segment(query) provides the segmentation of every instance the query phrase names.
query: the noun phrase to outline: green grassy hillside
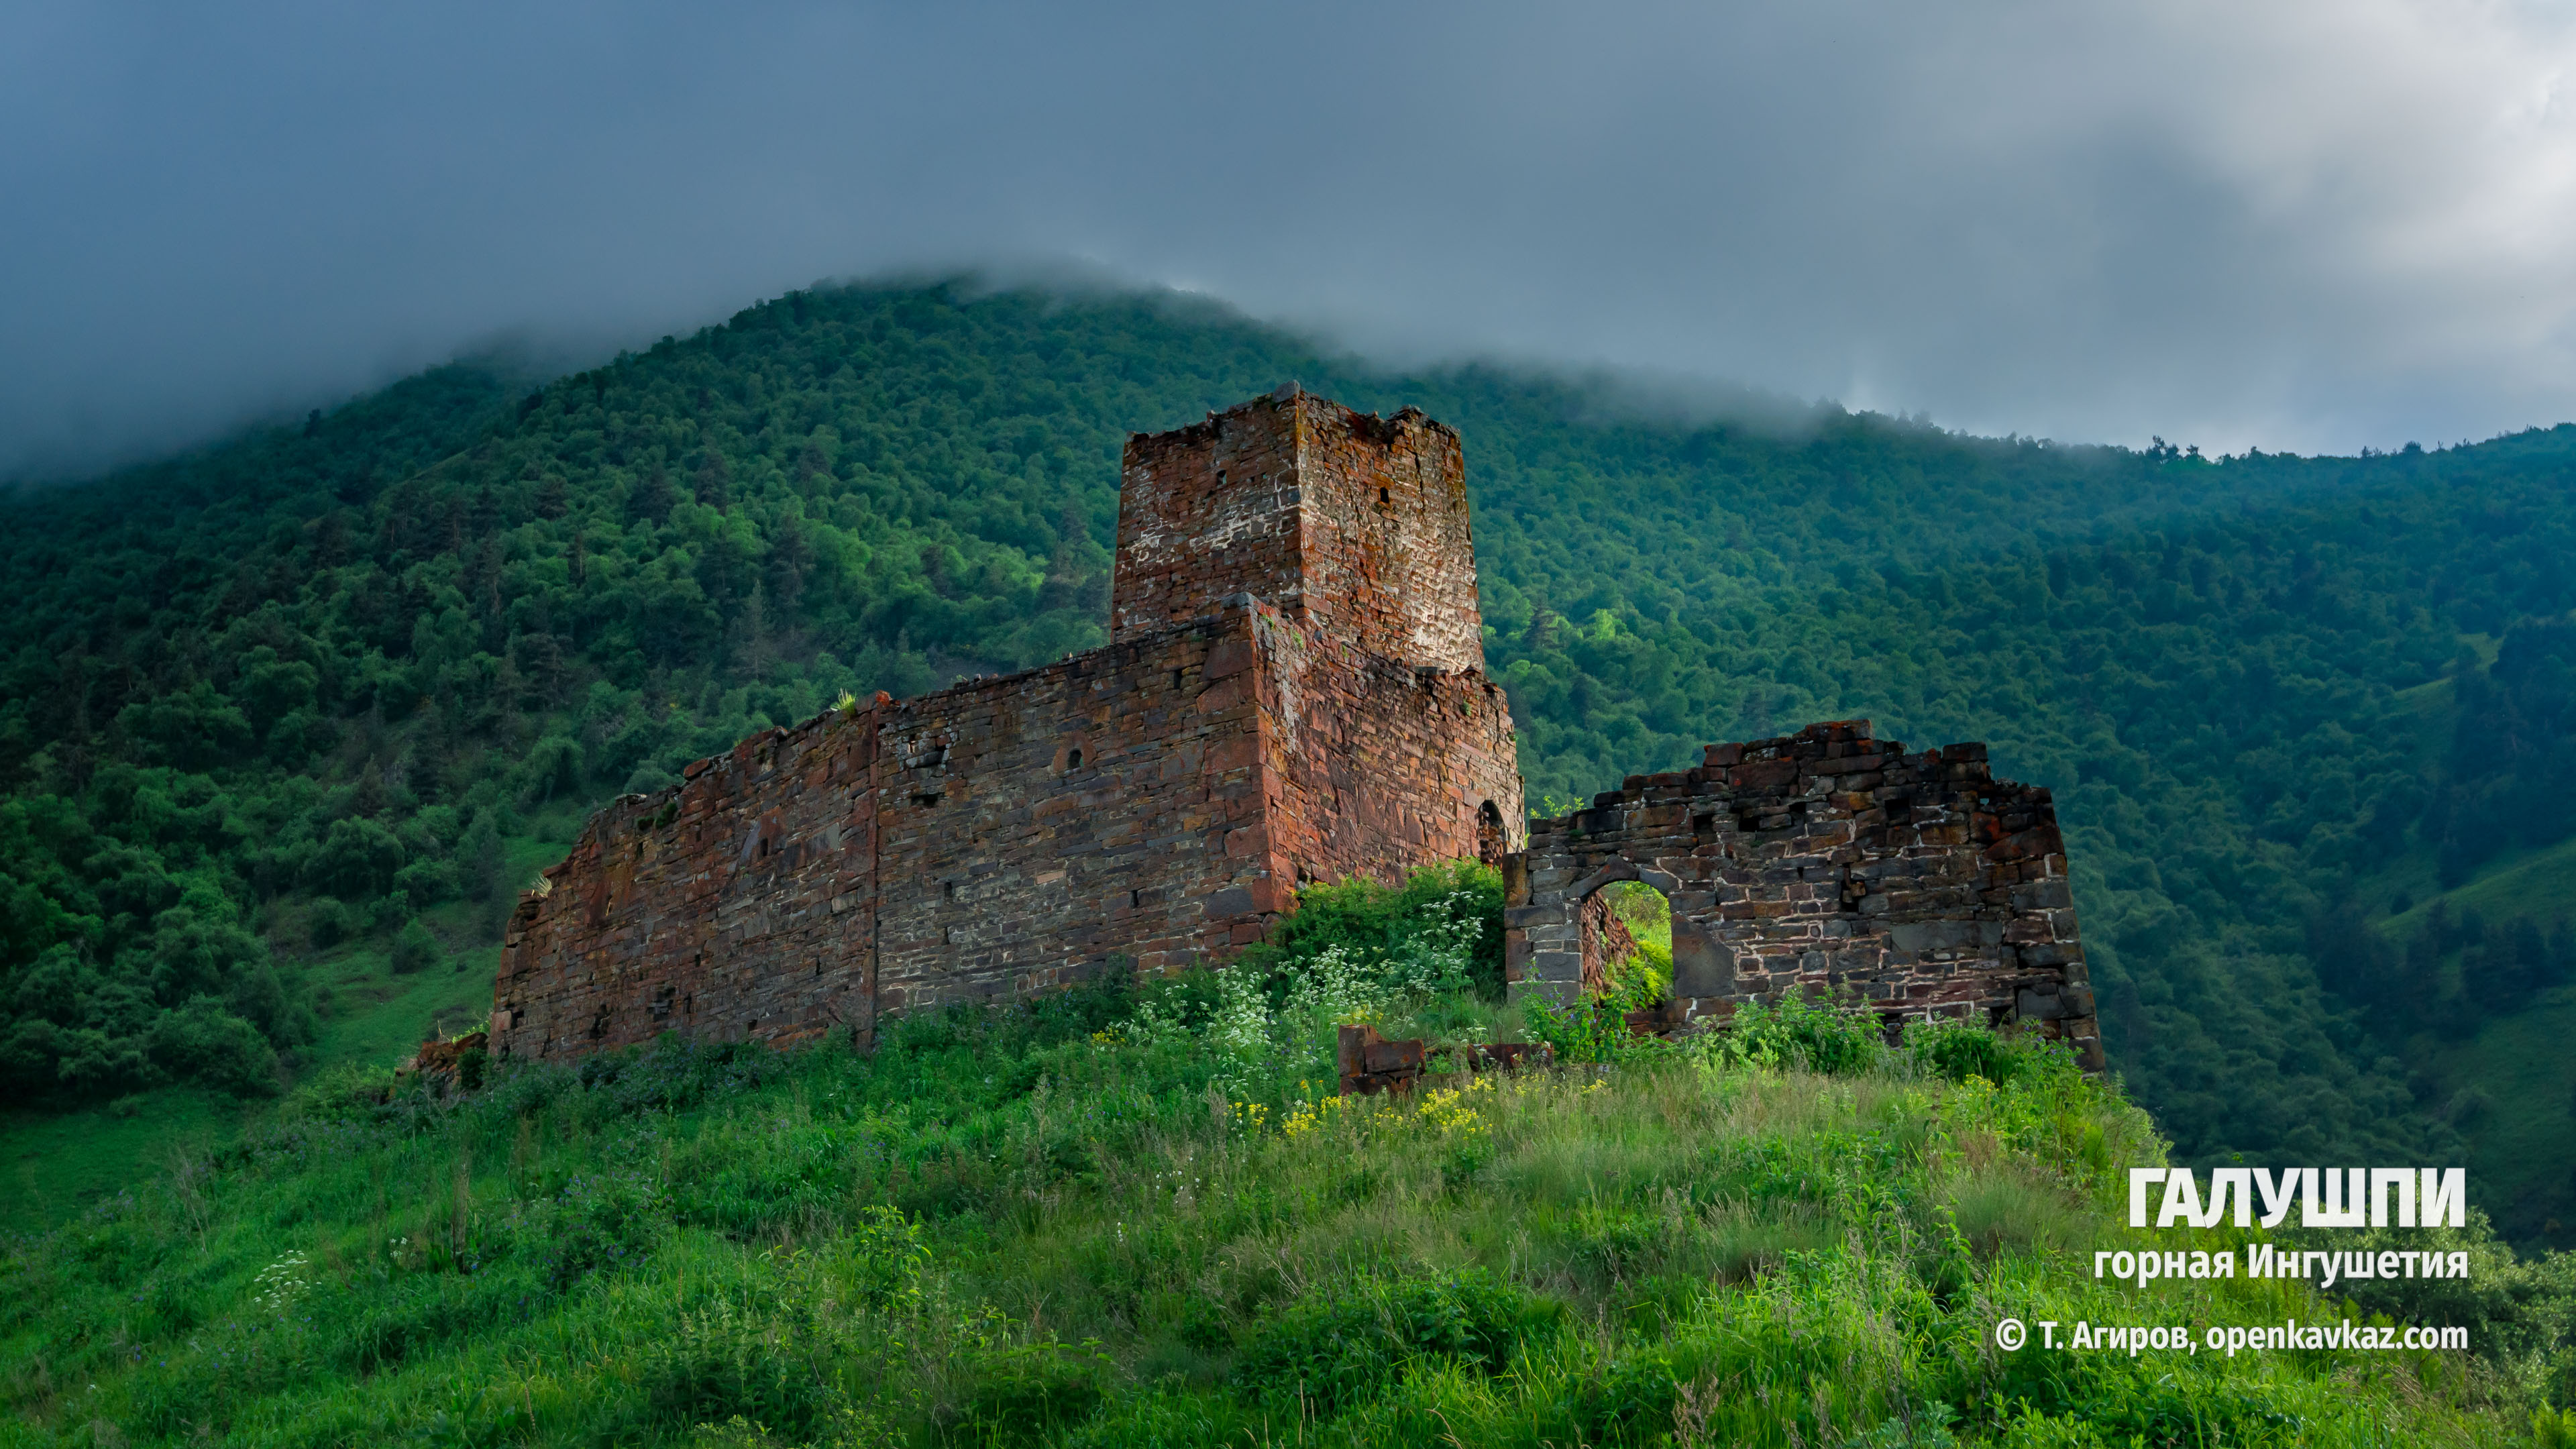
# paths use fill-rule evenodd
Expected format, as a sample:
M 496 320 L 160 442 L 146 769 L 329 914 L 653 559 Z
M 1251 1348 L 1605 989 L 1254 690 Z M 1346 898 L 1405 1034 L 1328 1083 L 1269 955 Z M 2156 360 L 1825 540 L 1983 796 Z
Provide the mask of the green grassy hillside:
M 2524 1243 L 2560 1243 L 2576 1237 L 2576 1058 L 2567 1048 L 2576 1027 L 2576 990 L 2561 985 L 2515 1000 L 2508 1011 L 2444 1013 L 2416 1022 L 2412 1030 L 2393 1031 L 2430 1104 L 2461 1135 L 2464 1161 L 2485 1185 L 2485 1203 L 2503 1230 Z M 2522 927 L 2553 942 L 2576 920 L 2576 841 L 2507 854 L 2451 891 L 2437 889 L 2433 862 L 2419 858 L 2386 873 L 2371 886 L 2412 904 L 2376 923 L 2392 950 L 2429 963 L 2454 999 L 2471 999 L 2494 987 L 2505 953 L 2499 945 Z
M 907 1019 L 877 1054 L 660 1045 L 579 1066 L 503 1069 L 461 1098 L 342 1071 L 298 1092 L 275 1122 L 42 1236 L 0 1239 L 0 1445 L 222 1443 L 1158 1445 L 2479 1445 L 2515 1442 L 2572 1368 L 2566 1264 L 2530 1268 L 2479 1242 L 2477 1276 L 2448 1302 L 2336 1303 L 2275 1279 L 2098 1283 L 2090 1252 L 2154 1242 L 2124 1225 L 2125 1167 L 2163 1156 L 2148 1120 L 2056 1052 L 1958 1030 L 1882 1047 L 1873 1021 L 1809 1009 L 1748 1016 L 1723 1043 L 1619 1045 L 1600 1061 L 1582 1024 L 1545 1015 L 1526 1025 L 1461 988 L 1475 951 L 1440 918 L 1371 950 L 1344 939 L 1140 996 L 1093 991 L 1007 1012 Z M 2189 1329 L 2385 1320 L 2385 1312 L 2475 1326 L 2470 1352 L 2000 1350 L 1999 1320 Z M 1330 1097 L 1332 1022 L 1356 1018 L 1454 1043 L 1533 1028 L 1566 1048 L 1566 1065 L 1515 1077 L 1432 1078 L 1409 1100 Z M 2177 1235 L 2163 1246 L 2208 1249 L 2245 1235 Z
M 1691 759 L 1699 744 L 1858 715 L 1913 743 L 1989 739 L 2000 772 L 2057 790 L 2114 1066 L 2189 1160 L 2441 1160 L 2465 1149 L 2416 1026 L 2474 1033 L 2561 985 L 2568 954 L 2452 938 L 2421 971 L 2378 929 L 2395 893 L 2470 888 L 2576 829 L 2556 811 L 2576 725 L 2574 426 L 2431 452 L 2316 459 L 1981 439 L 1831 408 L 1763 428 L 1642 411 L 1611 386 L 1470 367 L 1390 375 L 1215 309 L 1156 297 L 1063 297 L 940 286 L 803 292 L 539 388 L 469 365 L 435 371 L 325 415 L 82 486 L 16 497 L 0 554 L 0 840 L 0 1091 L 71 1111 L 184 1082 L 256 1098 L 360 1041 L 392 1044 L 447 1000 L 374 971 L 417 922 L 453 953 L 484 949 L 547 824 L 768 724 L 810 716 L 841 689 L 914 693 L 960 673 L 1018 668 L 1100 640 L 1122 433 L 1176 425 L 1292 378 L 1367 409 L 1419 404 L 1466 437 L 1490 669 L 1510 690 L 1532 797 L 1567 799 Z M 2461 956 L 2507 953 L 2507 990 L 2459 990 Z M 2563 1114 L 2566 1104 L 2495 1092 L 2498 1115 Z
M 2427 1073 L 2451 1092 L 2443 1105 L 2469 1143 L 2468 1161 L 2486 1185 L 2486 1199 L 2497 1222 L 2525 1241 L 2565 1242 L 2571 1225 L 2561 1218 L 2576 1180 L 2576 1056 L 2568 1048 L 2576 1036 L 2576 989 L 2558 988 L 2519 1011 L 2486 1024 L 2462 1041 L 2423 1043 Z
M 2445 891 L 2438 889 L 2429 859 L 2413 863 L 2426 868 L 2419 871 L 2393 870 L 2385 875 L 2396 891 L 2405 892 L 2410 883 L 2422 887 L 2422 896 L 2407 895 L 2407 909 L 2391 912 L 2381 923 L 2382 929 L 2401 940 L 2413 937 L 2428 925 L 2437 911 L 2445 910 L 2454 917 L 2476 912 L 2491 923 L 2530 918 L 2547 924 L 2576 917 L 2576 840 L 2505 854 L 2458 887 Z
M 2544 955 L 2568 950 L 2561 937 L 2576 920 L 2576 841 L 2504 846 L 2474 869 L 2448 871 L 2433 844 L 2418 838 L 2359 872 L 2346 889 L 2354 908 L 2372 927 L 2375 949 L 2325 953 L 2347 967 L 2357 957 L 2383 977 L 2379 990 L 2356 993 L 2380 1007 L 2379 1033 L 2403 1059 L 2425 1107 L 2458 1134 L 2461 1159 L 2485 1186 L 2484 1200 L 2507 1235 L 2527 1243 L 2568 1242 L 2576 1215 L 2576 1062 L 2564 1049 L 2572 1026 L 2570 991 L 2529 979 L 2512 946 L 2539 941 Z M 2445 678 L 2397 694 L 2396 702 L 2411 718 L 2415 747 L 2426 759 L 2439 759 L 2461 735 L 2464 716 L 2453 681 Z M 2501 640 L 2465 635 L 2461 642 L 2481 669 L 2494 666 Z M 2426 979 L 2418 991 L 2392 993 L 2387 986 L 2413 973 Z
M 85 1102 L 61 1099 L 16 1104 L 0 1117 L 0 1229 L 38 1231 L 167 1169 L 173 1160 L 226 1148 L 245 1129 L 268 1121 L 277 1106 L 270 1093 L 215 1091 L 185 1082 Z M 406 1058 L 429 1036 L 451 1036 L 488 1017 L 499 952 L 491 938 L 489 905 L 449 900 L 419 913 L 440 947 L 434 961 L 398 971 L 383 936 L 363 937 L 290 957 L 288 970 L 313 1007 L 314 1025 L 285 1080 L 341 1066 L 382 1068 Z M 538 821 L 536 832 L 503 841 L 511 879 L 525 879 L 562 857 L 575 821 L 560 811 Z

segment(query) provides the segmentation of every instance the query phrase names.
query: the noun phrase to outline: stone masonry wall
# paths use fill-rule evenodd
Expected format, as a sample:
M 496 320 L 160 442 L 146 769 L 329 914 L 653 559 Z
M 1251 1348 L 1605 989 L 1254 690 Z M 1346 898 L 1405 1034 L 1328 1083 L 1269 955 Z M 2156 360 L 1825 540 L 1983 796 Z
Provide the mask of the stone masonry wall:
M 1484 658 L 1462 449 L 1457 433 L 1409 407 L 1382 421 L 1310 395 L 1299 396 L 1303 496 L 1307 506 L 1304 585 L 1308 616 L 1343 633 L 1355 647 L 1388 660 L 1458 672 L 1482 673 Z
M 551 1058 L 627 1045 L 672 1029 L 701 1039 L 797 1041 L 842 1029 L 870 1042 L 880 1016 L 961 999 L 1011 999 L 1061 987 L 1116 965 L 1153 973 L 1220 958 L 1261 936 L 1302 878 L 1380 875 L 1475 851 L 1485 801 L 1512 823 L 1522 814 L 1509 720 L 1499 691 L 1478 678 L 1398 668 L 1327 641 L 1270 606 L 1241 599 L 1222 612 L 1031 671 L 764 733 L 690 769 L 682 785 L 605 809 L 513 917 L 495 990 L 494 1053 Z
M 1112 640 L 1213 612 L 1235 593 L 1250 593 L 1294 614 L 1302 608 L 1302 525 L 1293 409 L 1263 398 L 1168 433 L 1130 437 L 1123 452 L 1111 609 Z
M 1279 877 L 1286 880 L 1395 879 L 1414 866 L 1437 860 L 1499 856 L 1521 845 L 1526 831 L 1514 732 L 1504 692 L 1478 674 L 1404 668 L 1358 650 L 1329 632 L 1277 617 L 1264 639 L 1274 667 L 1259 677 L 1274 693 L 1264 712 L 1274 726 L 1266 741 L 1275 810 L 1265 827 Z
M 1700 768 L 1633 778 L 1572 817 L 1533 823 L 1527 852 L 1507 862 L 1507 973 L 1514 990 L 1570 999 L 1581 983 L 1587 943 L 1579 908 L 1611 880 L 1638 879 L 1666 893 L 1673 913 L 1673 1012 L 1678 1024 L 1722 1018 L 1744 1000 L 1775 1000 L 1792 990 L 1860 999 L 1890 1021 L 1938 1015 L 2025 1023 L 2070 1042 L 2088 1070 L 2102 1067 L 2100 1038 L 2050 792 L 1992 779 L 1978 743 L 1916 753 L 1872 738 L 1867 720 L 1814 725 L 1794 737 L 1708 747 Z
M 800 1040 L 843 1026 L 868 1040 L 879 1014 L 965 998 L 1011 998 L 1067 984 L 1121 956 L 1159 970 L 1252 939 L 1281 900 L 1263 862 L 1228 853 L 1227 838 L 1262 816 L 1262 748 L 1255 693 L 1221 676 L 1254 668 L 1250 618 L 1241 612 L 1165 630 L 1034 671 L 756 735 L 658 795 L 625 798 L 595 818 L 542 897 L 525 899 L 506 939 L 495 1004 L 495 1052 L 549 1057 L 622 1045 L 675 1029 L 702 1038 Z

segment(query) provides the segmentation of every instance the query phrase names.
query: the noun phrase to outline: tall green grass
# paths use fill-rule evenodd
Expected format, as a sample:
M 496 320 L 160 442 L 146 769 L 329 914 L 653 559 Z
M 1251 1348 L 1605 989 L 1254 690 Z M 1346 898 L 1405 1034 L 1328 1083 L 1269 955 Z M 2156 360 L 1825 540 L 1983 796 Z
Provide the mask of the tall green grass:
M 2003 1352 L 1992 1337 L 1999 1318 L 2197 1326 L 2338 1317 L 2299 1285 L 2203 1280 L 2124 1288 L 2091 1277 L 2091 1248 L 2127 1244 L 2124 1168 L 2163 1160 L 2146 1118 L 2041 1044 L 1950 1032 L 1886 1048 L 1863 1021 L 1792 1004 L 1700 1048 L 1638 1047 L 1524 1076 L 1432 1078 L 1408 1099 L 1330 1097 L 1330 1026 L 1342 1010 L 1462 1041 L 1524 1026 L 1474 991 L 1399 989 L 1473 953 L 1435 918 L 1429 936 L 1218 977 L 898 1023 L 877 1053 L 661 1044 L 571 1067 L 501 1068 L 479 1093 L 444 1099 L 349 1068 L 298 1094 L 271 1128 L 0 1252 L 0 1444 L 1149 1444 L 2372 1445 L 2505 1443 L 2536 1421 L 2556 1340 L 2516 1339 L 2523 1356 Z

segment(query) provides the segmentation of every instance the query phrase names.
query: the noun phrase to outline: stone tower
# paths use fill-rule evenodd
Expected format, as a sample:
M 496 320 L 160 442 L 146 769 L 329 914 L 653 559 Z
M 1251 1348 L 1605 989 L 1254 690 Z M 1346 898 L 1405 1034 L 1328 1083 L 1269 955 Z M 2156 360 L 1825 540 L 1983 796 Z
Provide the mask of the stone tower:
M 1176 431 L 1131 437 L 1124 452 L 1111 636 L 1121 640 L 1217 611 L 1226 597 L 1246 591 L 1289 617 L 1383 660 L 1459 673 L 1482 671 L 1481 622 L 1462 453 L 1457 433 L 1410 406 L 1383 420 L 1290 386 Z

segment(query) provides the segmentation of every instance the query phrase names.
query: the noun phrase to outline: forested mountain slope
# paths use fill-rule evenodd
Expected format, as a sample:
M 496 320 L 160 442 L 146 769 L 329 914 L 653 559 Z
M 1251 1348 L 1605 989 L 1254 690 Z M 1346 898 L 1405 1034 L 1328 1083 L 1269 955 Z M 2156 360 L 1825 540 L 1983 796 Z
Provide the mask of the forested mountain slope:
M 813 714 L 842 689 L 915 693 L 961 673 L 1015 669 L 1102 642 L 1119 443 L 1294 379 L 1363 409 L 1418 404 L 1465 436 L 1493 673 L 1510 686 L 1532 796 L 1564 800 L 1691 759 L 1698 744 L 1859 714 L 1906 741 L 1991 740 L 2000 773 L 2057 788 L 2114 1064 L 2187 1158 L 2430 1162 L 2458 1150 L 2428 1025 L 2460 1035 L 2560 988 L 2574 955 L 2552 917 L 2423 939 L 2421 907 L 2388 927 L 2394 880 L 2463 889 L 2569 834 L 2551 787 L 2568 758 L 2573 428 L 2365 459 L 2231 458 L 1963 438 L 1921 424 L 1819 409 L 1792 431 L 1666 420 L 1623 405 L 1615 388 L 1473 367 L 1391 377 L 1210 307 L 1151 297 L 1070 298 L 940 287 L 803 292 L 534 391 L 471 365 L 439 370 L 309 422 L 8 505 L 0 628 L 0 1074 L 9 1092 L 95 1097 L 180 1078 L 259 1090 L 315 1033 L 299 963 L 339 939 L 425 941 L 412 918 L 468 899 L 488 931 L 512 888 L 502 847 L 532 812 L 652 784 L 755 727 Z M 2539 1237 L 2570 1185 L 2535 1180 L 2500 1219 Z M 2567 1114 L 2567 1093 L 2494 1109 Z

